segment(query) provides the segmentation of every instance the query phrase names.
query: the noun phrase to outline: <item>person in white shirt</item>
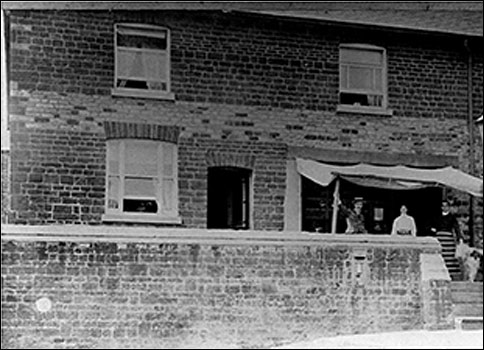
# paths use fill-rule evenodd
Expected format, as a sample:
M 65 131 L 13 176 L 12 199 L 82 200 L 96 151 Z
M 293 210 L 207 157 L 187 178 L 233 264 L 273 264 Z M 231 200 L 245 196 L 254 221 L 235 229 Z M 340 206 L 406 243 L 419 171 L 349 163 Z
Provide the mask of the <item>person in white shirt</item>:
M 407 209 L 406 205 L 402 205 L 400 209 L 401 215 L 394 220 L 391 235 L 409 235 L 416 236 L 416 231 L 417 233 L 415 222 L 413 218 L 407 214 Z

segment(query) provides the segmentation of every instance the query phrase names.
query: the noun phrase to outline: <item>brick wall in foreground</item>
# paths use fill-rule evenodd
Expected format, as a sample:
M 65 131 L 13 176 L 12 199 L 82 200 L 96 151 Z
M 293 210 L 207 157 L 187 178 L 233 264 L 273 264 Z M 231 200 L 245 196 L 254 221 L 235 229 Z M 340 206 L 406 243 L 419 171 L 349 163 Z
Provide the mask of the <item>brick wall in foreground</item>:
M 448 295 L 432 289 L 445 287 L 445 281 L 428 282 L 422 290 L 421 253 L 436 254 L 437 246 L 431 238 L 407 239 L 390 237 L 330 235 L 317 236 L 305 235 L 288 236 L 280 233 L 171 230 L 103 228 L 55 228 L 45 237 L 34 239 L 32 235 L 48 228 L 18 226 L 11 235 L 2 237 L 2 348 L 52 347 L 57 348 L 110 348 L 233 347 L 242 348 L 265 347 L 316 336 L 429 328 L 451 327 Z M 369 264 L 358 267 L 355 256 L 363 257 Z M 433 314 L 426 318 L 424 311 Z

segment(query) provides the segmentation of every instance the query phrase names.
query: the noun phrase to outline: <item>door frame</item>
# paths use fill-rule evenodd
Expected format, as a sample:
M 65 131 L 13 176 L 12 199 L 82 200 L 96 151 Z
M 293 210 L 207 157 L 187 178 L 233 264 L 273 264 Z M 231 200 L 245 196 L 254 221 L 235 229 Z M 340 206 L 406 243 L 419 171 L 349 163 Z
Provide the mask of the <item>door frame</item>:
M 244 179 L 247 181 L 243 187 L 247 193 L 244 195 L 242 192 L 243 199 L 241 208 L 245 213 L 245 223 L 244 227 L 227 227 L 223 229 L 235 229 L 248 230 L 253 227 L 253 204 L 253 173 L 252 169 L 242 168 L 244 167 L 226 166 L 209 166 L 207 173 L 207 209 L 206 213 L 207 221 L 207 228 L 214 228 L 210 227 L 209 216 L 212 213 L 209 213 L 210 193 L 211 192 L 210 187 L 211 182 L 209 178 L 214 171 L 224 172 L 224 171 L 236 173 L 240 179 Z

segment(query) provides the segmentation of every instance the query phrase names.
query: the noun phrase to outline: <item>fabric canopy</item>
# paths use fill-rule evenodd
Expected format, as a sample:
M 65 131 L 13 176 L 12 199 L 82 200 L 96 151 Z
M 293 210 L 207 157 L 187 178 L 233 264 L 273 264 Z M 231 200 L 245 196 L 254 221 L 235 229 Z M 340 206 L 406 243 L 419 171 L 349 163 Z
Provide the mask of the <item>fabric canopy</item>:
M 418 189 L 430 187 L 440 185 L 435 183 L 425 183 L 409 181 L 395 180 L 396 179 L 378 177 L 371 175 L 358 176 L 354 175 L 340 175 L 339 177 L 342 179 L 360 186 L 376 188 L 394 190 L 405 190 Z
M 338 176 L 363 186 L 393 189 L 415 189 L 425 187 L 442 185 L 468 193 L 478 197 L 483 197 L 482 191 L 483 180 L 465 173 L 459 170 L 449 167 L 434 169 L 422 169 L 412 168 L 400 165 L 396 166 L 378 166 L 361 163 L 353 166 L 336 166 L 305 159 L 296 158 L 297 171 L 302 175 L 323 186 L 327 186 Z

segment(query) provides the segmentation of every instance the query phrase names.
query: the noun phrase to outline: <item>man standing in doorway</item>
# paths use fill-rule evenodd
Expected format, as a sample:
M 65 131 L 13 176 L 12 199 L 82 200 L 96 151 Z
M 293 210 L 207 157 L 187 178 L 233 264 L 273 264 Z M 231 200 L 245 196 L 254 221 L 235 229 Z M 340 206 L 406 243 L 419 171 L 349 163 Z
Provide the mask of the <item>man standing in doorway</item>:
M 457 271 L 453 266 L 453 262 L 455 259 L 455 255 L 457 243 L 464 240 L 464 238 L 461 232 L 460 227 L 455 215 L 450 212 L 450 203 L 445 200 L 442 203 L 442 212 L 437 221 L 431 229 L 431 230 L 436 236 L 442 248 L 442 256 L 450 273 L 455 275 L 459 279 L 463 278 L 464 267 L 461 260 L 458 260 L 459 267 Z
M 431 229 L 432 232 L 438 236 L 441 235 L 452 235 L 455 243 L 460 242 L 458 241 L 464 238 L 461 232 L 459 224 L 454 214 L 450 212 L 450 203 L 446 200 L 442 202 L 442 212 L 438 220 Z

